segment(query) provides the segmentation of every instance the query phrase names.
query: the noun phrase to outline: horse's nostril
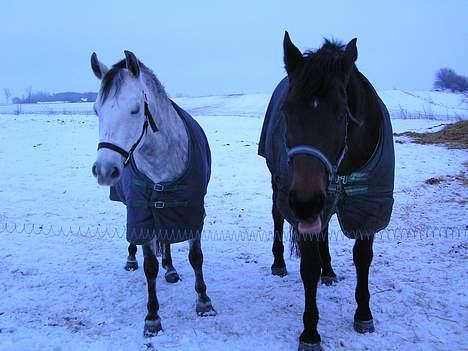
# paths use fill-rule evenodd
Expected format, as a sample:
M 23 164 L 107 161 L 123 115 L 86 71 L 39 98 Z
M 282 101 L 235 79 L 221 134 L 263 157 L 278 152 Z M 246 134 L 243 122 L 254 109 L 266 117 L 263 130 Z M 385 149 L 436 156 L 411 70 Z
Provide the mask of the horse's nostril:
M 120 175 L 120 171 L 118 167 L 113 167 L 112 170 L 111 174 L 111 178 L 114 179 L 118 178 Z
M 97 167 L 95 163 L 92 167 L 92 173 L 94 177 L 97 177 Z

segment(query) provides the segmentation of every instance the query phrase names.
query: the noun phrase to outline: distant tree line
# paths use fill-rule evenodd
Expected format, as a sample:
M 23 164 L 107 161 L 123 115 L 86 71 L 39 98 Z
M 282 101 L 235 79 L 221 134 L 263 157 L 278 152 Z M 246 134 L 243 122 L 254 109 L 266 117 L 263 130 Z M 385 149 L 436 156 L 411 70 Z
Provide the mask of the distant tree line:
M 442 68 L 437 71 L 435 80 L 434 84 L 434 88 L 438 90 L 447 90 L 453 92 L 457 92 L 468 93 L 468 77 L 463 76 L 456 73 L 453 69 L 447 68 Z
M 93 92 L 77 93 L 79 92 L 61 92 L 52 94 L 48 92 L 42 91 L 33 92 L 29 87 L 26 91 L 26 96 L 20 97 L 14 97 L 11 101 L 15 104 L 19 104 L 45 102 L 68 102 L 72 103 L 87 102 L 94 102 L 97 97 L 97 93 Z

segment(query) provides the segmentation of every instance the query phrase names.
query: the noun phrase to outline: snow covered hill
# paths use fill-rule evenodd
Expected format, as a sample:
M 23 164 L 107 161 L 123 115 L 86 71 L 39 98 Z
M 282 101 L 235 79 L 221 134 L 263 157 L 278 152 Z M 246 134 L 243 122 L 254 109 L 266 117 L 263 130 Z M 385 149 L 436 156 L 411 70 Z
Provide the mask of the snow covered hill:
M 394 119 L 422 119 L 451 120 L 468 119 L 468 96 L 460 94 L 430 91 L 413 91 L 387 90 L 379 93 Z M 270 97 L 270 94 L 232 94 L 232 95 L 197 97 L 182 97 L 173 99 L 192 114 L 197 116 L 201 115 L 263 117 Z M 42 104 L 0 106 L 0 114 L 93 114 L 92 103 L 71 104 L 67 103 L 44 103 Z

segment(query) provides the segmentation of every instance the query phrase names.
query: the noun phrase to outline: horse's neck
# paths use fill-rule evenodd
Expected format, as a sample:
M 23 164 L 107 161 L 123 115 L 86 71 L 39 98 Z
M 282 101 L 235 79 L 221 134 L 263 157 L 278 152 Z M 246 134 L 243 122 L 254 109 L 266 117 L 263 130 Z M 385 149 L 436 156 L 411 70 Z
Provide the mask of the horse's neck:
M 148 95 L 148 104 L 159 131 L 153 132 L 149 127 L 147 133 L 143 139 L 141 147 L 135 152 L 134 157 L 137 166 L 140 171 L 155 183 L 173 180 L 179 176 L 184 172 L 188 156 L 188 143 L 189 137 L 184 123 L 167 97 L 164 93 L 153 96 Z
M 378 98 L 372 86 L 368 83 L 366 79 L 362 79 L 361 75 L 358 71 L 356 75 L 353 74 L 348 89 L 348 94 L 350 109 L 355 118 L 362 122 L 361 127 L 351 121 L 349 129 L 348 151 L 346 156 L 340 169 L 340 174 L 349 174 L 366 164 L 372 156 L 378 142 L 380 125 L 382 120 L 382 112 L 379 105 Z

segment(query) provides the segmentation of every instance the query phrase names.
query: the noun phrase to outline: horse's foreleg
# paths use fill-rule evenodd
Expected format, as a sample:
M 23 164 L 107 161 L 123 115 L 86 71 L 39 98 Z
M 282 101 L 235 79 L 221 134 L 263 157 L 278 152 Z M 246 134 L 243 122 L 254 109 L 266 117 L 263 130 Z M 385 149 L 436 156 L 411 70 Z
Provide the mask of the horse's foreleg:
M 169 283 L 175 283 L 179 281 L 180 277 L 173 265 L 170 246 L 170 243 L 163 243 L 161 244 L 162 250 L 162 265 L 163 267 L 166 271 L 165 276 L 165 280 Z
M 304 330 L 300 336 L 299 351 L 317 351 L 322 350 L 320 343 L 321 339 L 317 330 L 317 326 L 319 318 L 319 314 L 316 301 L 317 291 L 317 286 L 320 276 L 321 265 L 320 260 L 319 246 L 317 238 L 312 238 L 301 238 L 299 242 L 299 247 L 301 256 L 300 271 L 304 287 L 305 297 L 305 308 L 303 316 Z
M 355 298 L 357 303 L 357 307 L 354 318 L 354 329 L 360 333 L 373 332 L 374 330 L 373 317 L 369 306 L 370 294 L 368 288 L 368 280 L 369 270 L 373 257 L 373 237 L 369 238 L 357 239 L 353 248 L 353 260 L 356 268 L 357 276 L 357 284 L 355 292 Z
M 147 281 L 148 297 L 147 309 L 148 311 L 145 321 L 144 332 L 144 336 L 151 337 L 157 335 L 158 332 L 162 330 L 161 322 L 158 313 L 159 309 L 159 305 L 156 293 L 156 279 L 158 274 L 159 266 L 156 255 L 156 246 L 155 239 L 148 244 L 143 245 L 144 263 L 144 270 Z
M 196 304 L 196 311 L 199 316 L 215 316 L 216 312 L 213 307 L 210 299 L 206 293 L 206 285 L 204 281 L 202 268 L 203 262 L 203 254 L 201 248 L 201 244 L 200 239 L 192 239 L 190 241 L 189 260 L 191 265 L 194 270 L 195 274 L 195 290 L 198 296 Z
M 277 207 L 277 203 L 278 191 L 277 186 L 274 179 L 272 177 L 272 186 L 273 190 L 272 201 L 272 215 L 274 223 L 274 236 L 273 241 L 272 252 L 274 257 L 274 261 L 271 267 L 271 271 L 273 275 L 277 275 L 282 277 L 287 275 L 287 271 L 286 266 L 284 259 L 283 229 L 284 219 Z
M 133 244 L 129 244 L 128 249 L 128 255 L 126 265 L 123 267 L 128 271 L 133 271 L 138 269 L 138 263 L 136 257 L 137 250 L 137 246 Z
M 324 284 L 328 286 L 332 285 L 338 281 L 335 273 L 332 267 L 331 262 L 331 257 L 329 247 L 328 224 L 322 232 L 320 237 L 319 246 L 321 261 L 322 270 L 321 271 L 321 280 L 322 284 Z

